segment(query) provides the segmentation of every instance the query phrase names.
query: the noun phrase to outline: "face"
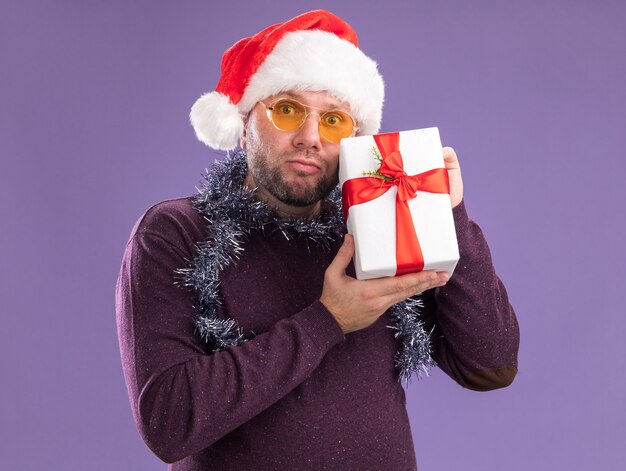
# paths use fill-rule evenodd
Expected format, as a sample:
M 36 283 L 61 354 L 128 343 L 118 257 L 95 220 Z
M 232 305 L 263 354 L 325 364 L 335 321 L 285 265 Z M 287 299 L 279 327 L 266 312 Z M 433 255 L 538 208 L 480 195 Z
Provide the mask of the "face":
M 263 104 L 258 103 L 251 112 L 247 120 L 241 145 L 248 155 L 248 183 L 258 188 L 258 195 L 261 199 L 278 202 L 288 206 L 303 207 L 314 205 L 324 198 L 338 182 L 338 166 L 339 144 L 327 142 L 320 137 L 317 110 L 313 110 L 299 129 L 288 132 L 276 129 L 269 119 Z M 281 93 L 263 100 L 267 105 L 279 98 L 289 97 L 309 106 L 326 109 L 335 109 L 351 113 L 348 105 L 334 98 L 326 92 L 308 92 Z

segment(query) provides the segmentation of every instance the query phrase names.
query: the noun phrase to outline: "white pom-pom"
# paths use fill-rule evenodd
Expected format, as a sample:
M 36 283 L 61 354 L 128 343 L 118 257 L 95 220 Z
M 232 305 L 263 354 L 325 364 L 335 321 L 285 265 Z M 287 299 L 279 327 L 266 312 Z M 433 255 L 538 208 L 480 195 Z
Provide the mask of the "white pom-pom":
M 207 145 L 215 149 L 222 150 L 230 150 L 236 147 L 239 139 L 242 135 L 244 126 L 243 120 L 236 106 L 231 103 L 228 96 L 216 92 L 212 92 L 203 95 L 195 102 L 191 109 L 190 116 L 190 120 L 198 139 Z

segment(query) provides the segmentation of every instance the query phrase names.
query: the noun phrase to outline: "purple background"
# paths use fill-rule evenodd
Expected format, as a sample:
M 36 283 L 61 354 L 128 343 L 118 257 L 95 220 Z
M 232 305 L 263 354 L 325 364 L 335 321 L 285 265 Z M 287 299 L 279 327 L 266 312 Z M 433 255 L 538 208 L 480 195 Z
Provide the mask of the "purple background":
M 450 1 L 239 2 L 72 1 L 1 1 L 0 6 L 0 193 L 2 224 L 0 250 L 2 317 L 0 410 L 0 453 L 3 469 L 124 470 L 166 469 L 143 444 L 133 424 L 121 370 L 114 319 L 114 287 L 124 246 L 134 222 L 149 206 L 161 200 L 191 194 L 203 170 L 217 154 L 196 141 L 186 115 L 200 93 L 215 89 L 222 51 L 238 39 L 312 8 L 328 8 L 354 25 L 366 53 L 377 60 L 388 85 L 383 131 L 439 126 L 445 144 L 454 146 L 462 163 L 469 214 L 481 224 L 518 315 L 522 333 L 519 376 L 509 389 L 482 394 L 462 389 L 438 371 L 408 388 L 409 408 L 420 470 L 483 470 L 626 469 L 625 359 L 623 291 L 626 279 L 626 171 L 624 137 L 626 133 L 626 4 L 622 1 Z

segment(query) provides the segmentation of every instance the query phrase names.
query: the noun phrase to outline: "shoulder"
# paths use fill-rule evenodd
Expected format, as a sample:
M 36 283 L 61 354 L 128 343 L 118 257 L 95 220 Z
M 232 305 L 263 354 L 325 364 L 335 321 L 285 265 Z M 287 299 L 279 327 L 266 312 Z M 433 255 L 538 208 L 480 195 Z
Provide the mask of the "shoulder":
M 149 208 L 137 221 L 131 233 L 130 240 L 137 239 L 159 239 L 177 247 L 191 249 L 198 241 L 203 240 L 207 223 L 200 212 L 195 209 L 192 202 L 192 196 L 167 200 L 158 203 Z
M 166 200 L 158 203 L 149 208 L 137 221 L 135 231 L 139 233 L 153 232 L 158 234 L 164 231 L 170 230 L 176 227 L 192 227 L 201 225 L 203 220 L 202 215 L 193 207 L 191 195 L 188 197 Z

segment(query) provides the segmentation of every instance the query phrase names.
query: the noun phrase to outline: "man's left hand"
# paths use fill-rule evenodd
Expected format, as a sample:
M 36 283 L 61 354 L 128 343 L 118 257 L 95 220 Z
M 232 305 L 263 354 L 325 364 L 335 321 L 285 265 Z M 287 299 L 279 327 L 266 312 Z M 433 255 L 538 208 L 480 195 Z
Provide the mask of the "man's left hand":
M 450 186 L 450 195 L 452 207 L 456 207 L 463 200 L 463 185 L 460 166 L 456 153 L 452 147 L 442 147 L 443 155 L 446 171 L 447 169 Z

